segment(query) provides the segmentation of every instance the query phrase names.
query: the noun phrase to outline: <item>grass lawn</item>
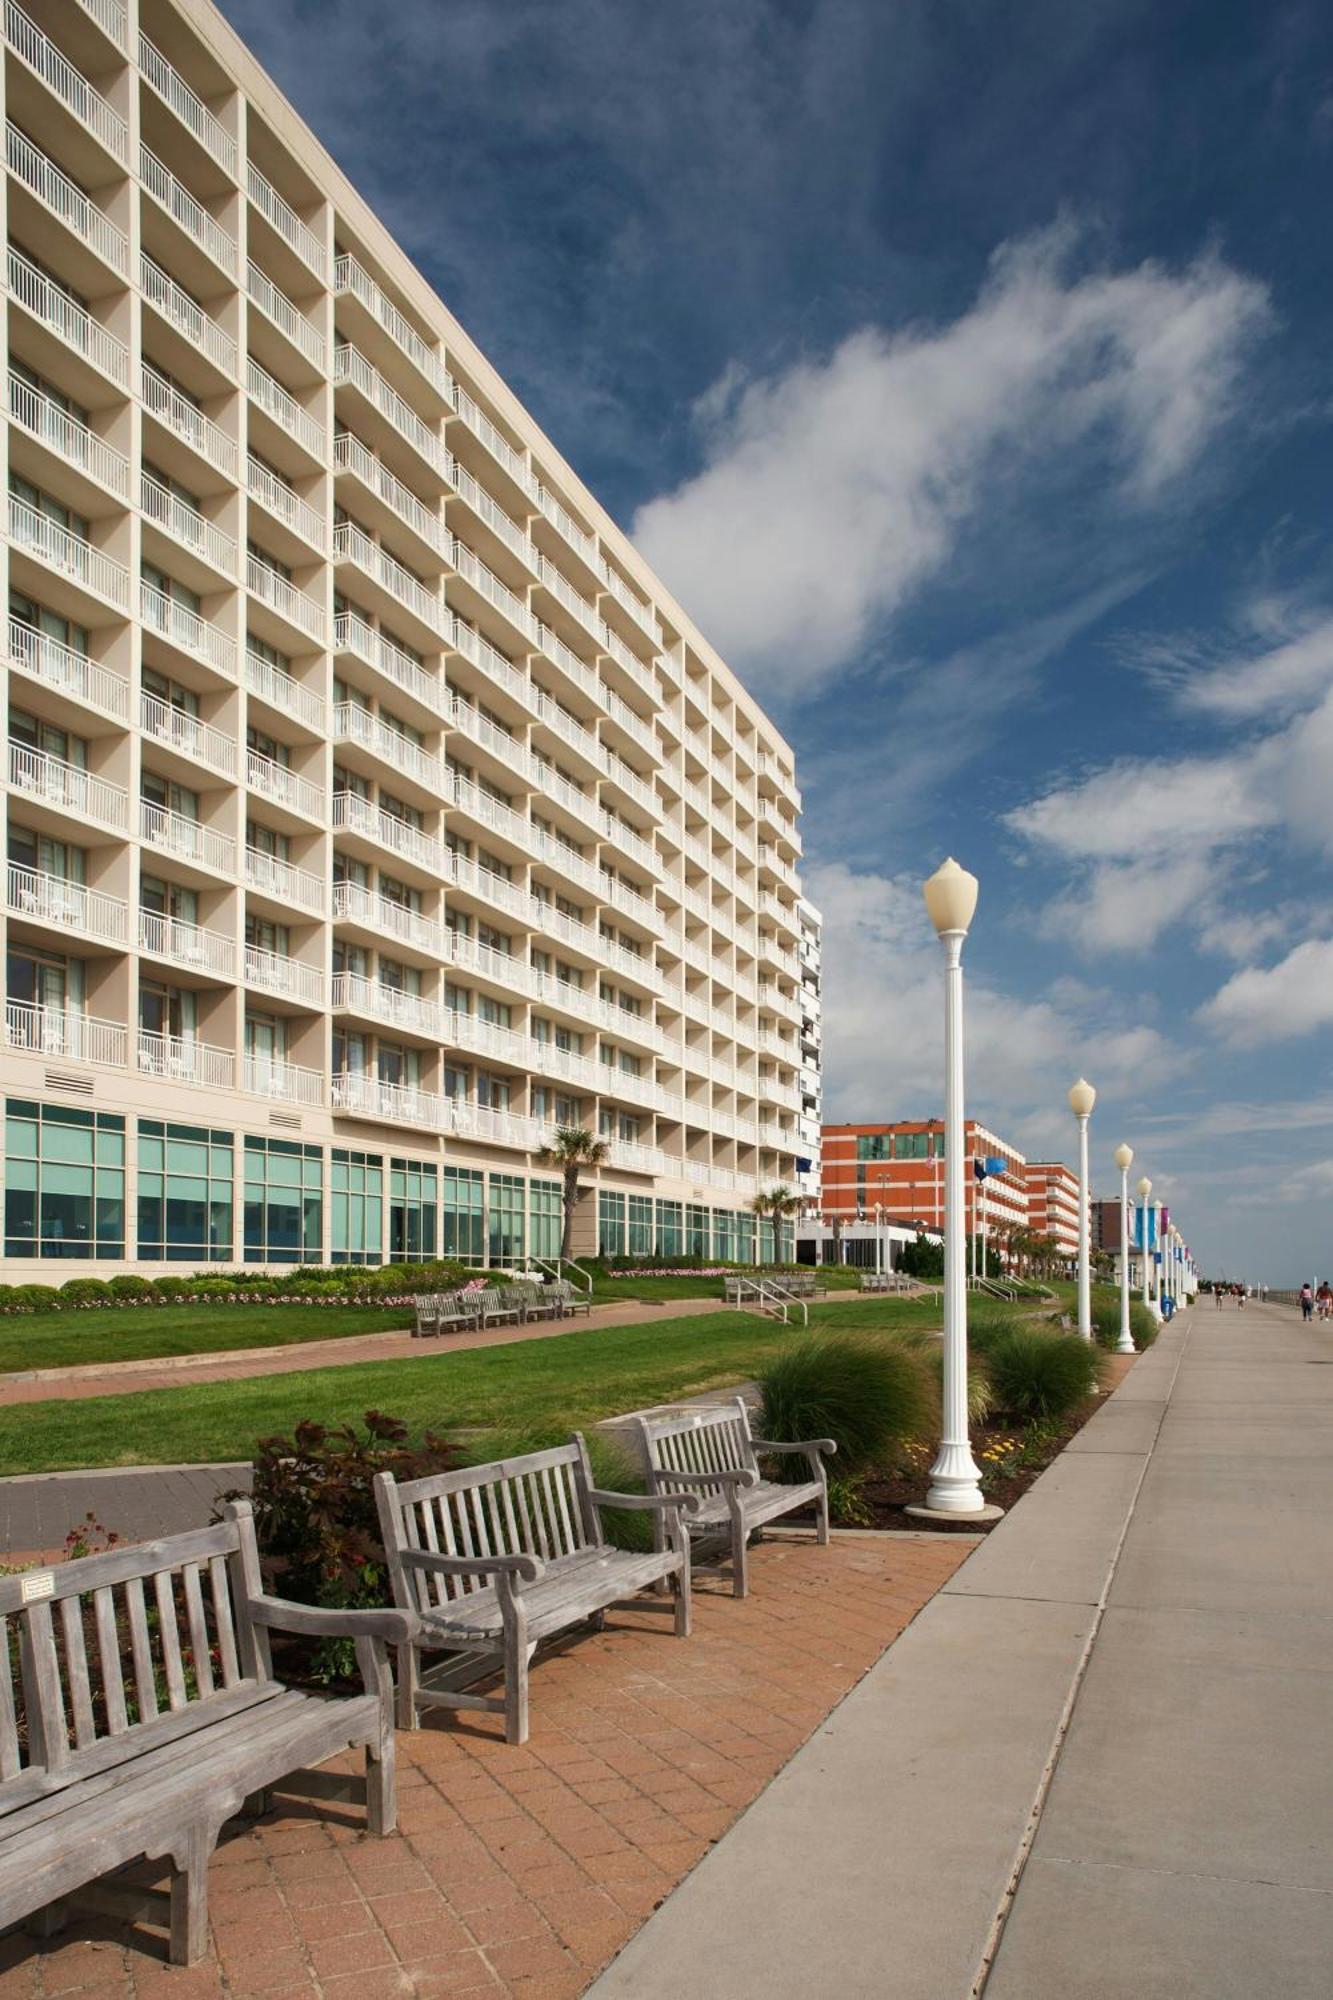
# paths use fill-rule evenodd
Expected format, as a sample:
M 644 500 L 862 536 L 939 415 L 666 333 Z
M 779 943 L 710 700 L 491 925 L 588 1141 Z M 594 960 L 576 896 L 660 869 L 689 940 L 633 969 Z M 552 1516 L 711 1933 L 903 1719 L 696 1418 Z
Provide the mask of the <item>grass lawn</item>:
M 705 1276 L 689 1273 L 663 1278 L 646 1277 L 627 1274 L 594 1278 L 594 1299 L 596 1303 L 670 1300 L 699 1297 L 711 1297 L 721 1301 L 723 1294 L 723 1278 L 715 1276 Z M 859 1290 L 859 1275 L 854 1269 L 829 1267 L 821 1273 L 822 1281 L 830 1292 Z M 738 1270 L 736 1274 L 742 1276 L 747 1273 Z
M 0 1474 L 84 1467 L 247 1459 L 258 1436 L 289 1431 L 301 1417 L 332 1423 L 354 1420 L 373 1407 L 405 1419 L 414 1431 L 470 1428 L 579 1427 L 611 1414 L 744 1380 L 793 1336 L 780 1322 L 722 1309 L 716 1313 L 637 1327 L 601 1328 L 499 1347 L 364 1364 L 216 1384 L 193 1384 L 124 1396 L 33 1404 L 0 1411 Z M 811 1308 L 811 1329 L 839 1326 L 882 1331 L 938 1325 L 937 1307 L 888 1298 L 859 1305 L 833 1303 Z
M 411 1311 L 402 1307 L 226 1305 L 195 1305 L 93 1309 L 0 1318 L 0 1373 L 301 1343 L 411 1327 Z

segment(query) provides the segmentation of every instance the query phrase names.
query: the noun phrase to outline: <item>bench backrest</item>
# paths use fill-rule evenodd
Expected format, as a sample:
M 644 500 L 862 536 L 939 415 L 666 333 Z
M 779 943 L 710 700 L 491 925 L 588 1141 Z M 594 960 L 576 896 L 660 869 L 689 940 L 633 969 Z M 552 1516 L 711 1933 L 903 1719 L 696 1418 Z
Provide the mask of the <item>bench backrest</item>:
M 73 1781 L 120 1765 L 144 1749 L 186 1735 L 202 1721 L 200 1710 L 244 1707 L 272 1677 L 267 1633 L 250 1621 L 249 1602 L 262 1588 L 249 1502 L 242 1502 L 218 1525 L 0 1578 L 0 1817 Z
M 400 1483 L 386 1472 L 375 1476 L 376 1496 L 386 1556 L 396 1602 L 403 1608 L 428 1612 L 490 1587 L 489 1579 L 447 1577 L 404 1566 L 398 1556 L 403 1549 L 424 1549 L 465 1558 L 528 1553 L 549 1562 L 601 1543 L 600 1525 L 589 1495 L 594 1484 L 582 1436 L 576 1436 L 567 1446 Z
M 660 1418 L 639 1418 L 650 1489 L 667 1490 L 672 1473 L 685 1473 L 695 1477 L 713 1472 L 757 1469 L 748 1412 L 742 1397 L 733 1402 Z M 722 1491 L 721 1484 L 704 1488 L 692 1485 L 690 1490 L 714 1496 Z

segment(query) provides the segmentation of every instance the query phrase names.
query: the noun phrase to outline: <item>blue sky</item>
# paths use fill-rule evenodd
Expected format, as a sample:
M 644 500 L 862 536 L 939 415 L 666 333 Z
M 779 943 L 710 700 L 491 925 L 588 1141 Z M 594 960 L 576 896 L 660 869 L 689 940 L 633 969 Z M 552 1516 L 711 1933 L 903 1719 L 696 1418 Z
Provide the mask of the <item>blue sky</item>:
M 1064 1089 L 1080 1070 L 1098 1084 L 1094 1160 L 1128 1137 L 1209 1267 L 1278 1283 L 1333 1269 L 1333 914 L 1333 581 L 1328 562 L 1333 294 L 1327 205 L 1333 160 L 1333 17 L 1326 5 L 1030 0 L 1022 7 L 901 0 L 403 0 L 383 11 L 346 0 L 223 0 L 223 10 L 536 417 L 797 744 L 806 801 L 807 880 L 825 911 L 829 1115 L 918 1116 L 939 1104 L 937 951 L 921 912 L 919 881 L 950 850 L 982 878 L 968 955 L 971 1105 L 1035 1157 L 1073 1152 Z

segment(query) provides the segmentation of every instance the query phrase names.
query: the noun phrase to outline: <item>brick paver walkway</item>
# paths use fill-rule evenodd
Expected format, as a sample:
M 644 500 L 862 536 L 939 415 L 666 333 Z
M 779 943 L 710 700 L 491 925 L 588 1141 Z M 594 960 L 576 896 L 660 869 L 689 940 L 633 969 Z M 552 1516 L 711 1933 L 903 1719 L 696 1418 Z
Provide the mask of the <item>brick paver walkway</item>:
M 795 1534 L 771 1538 L 754 1551 L 750 1599 L 734 1602 L 727 1577 L 698 1571 L 694 1637 L 678 1643 L 656 1609 L 618 1611 L 603 1634 L 587 1633 L 534 1665 L 531 1741 L 520 1750 L 504 1745 L 496 1717 L 439 1719 L 399 1741 L 401 1837 L 374 1843 L 358 1833 L 355 1816 L 286 1807 L 223 1842 L 209 1880 L 216 1956 L 190 1972 L 167 1968 L 157 1936 L 75 1916 L 65 1937 L 41 1946 L 24 1935 L 0 1940 L 0 1999 L 185 2000 L 342 1996 L 349 2000 L 470 1995 L 496 2000 L 573 2000 L 955 1571 L 973 1547 L 970 1538 L 841 1536 L 826 1550 Z

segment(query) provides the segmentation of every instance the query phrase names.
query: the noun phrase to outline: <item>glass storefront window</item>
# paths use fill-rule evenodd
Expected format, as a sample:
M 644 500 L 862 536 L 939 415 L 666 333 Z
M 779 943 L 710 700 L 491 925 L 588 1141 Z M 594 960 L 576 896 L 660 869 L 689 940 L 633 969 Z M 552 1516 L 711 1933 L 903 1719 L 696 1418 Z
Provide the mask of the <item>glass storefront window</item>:
M 138 1183 L 137 1256 L 145 1261 L 233 1261 L 233 1191 L 234 1141 L 232 1132 L 139 1119 L 137 1134 Z
M 27 1258 L 123 1260 L 125 1253 L 125 1121 L 121 1116 L 16 1100 L 7 1101 L 5 1238 L 7 1255 Z
M 481 1264 L 485 1253 L 483 1175 L 480 1171 L 445 1166 L 442 1171 L 441 1255 L 470 1264 Z
M 529 1185 L 529 1246 L 531 1256 L 550 1259 L 560 1255 L 563 1220 L 561 1182 L 534 1180 Z
M 244 1230 L 244 1260 L 259 1263 L 317 1263 L 322 1260 L 323 1186 L 323 1158 L 320 1146 L 287 1141 L 247 1137 L 245 1141 Z
M 616 1257 L 625 1254 L 625 1198 L 623 1194 L 602 1190 L 598 1197 L 598 1240 L 599 1256 Z
M 437 1255 L 438 1225 L 438 1174 L 435 1164 L 394 1157 L 390 1163 L 389 1251 L 391 1262 L 432 1261 Z
M 652 1256 L 654 1247 L 654 1205 L 651 1197 L 631 1195 L 628 1199 L 628 1241 L 627 1254 L 634 1256 Z
M 491 1264 L 505 1265 L 523 1261 L 524 1256 L 524 1207 L 525 1185 L 523 1177 L 492 1173 L 489 1177 L 488 1241 Z
M 330 1262 L 336 1264 L 378 1264 L 382 1262 L 383 1162 L 380 1155 L 334 1147 L 331 1152 L 330 1173 L 331 1203 L 331 1233 Z
M 682 1203 L 658 1200 L 656 1204 L 656 1253 L 664 1258 L 681 1255 L 682 1250 L 683 1220 Z

